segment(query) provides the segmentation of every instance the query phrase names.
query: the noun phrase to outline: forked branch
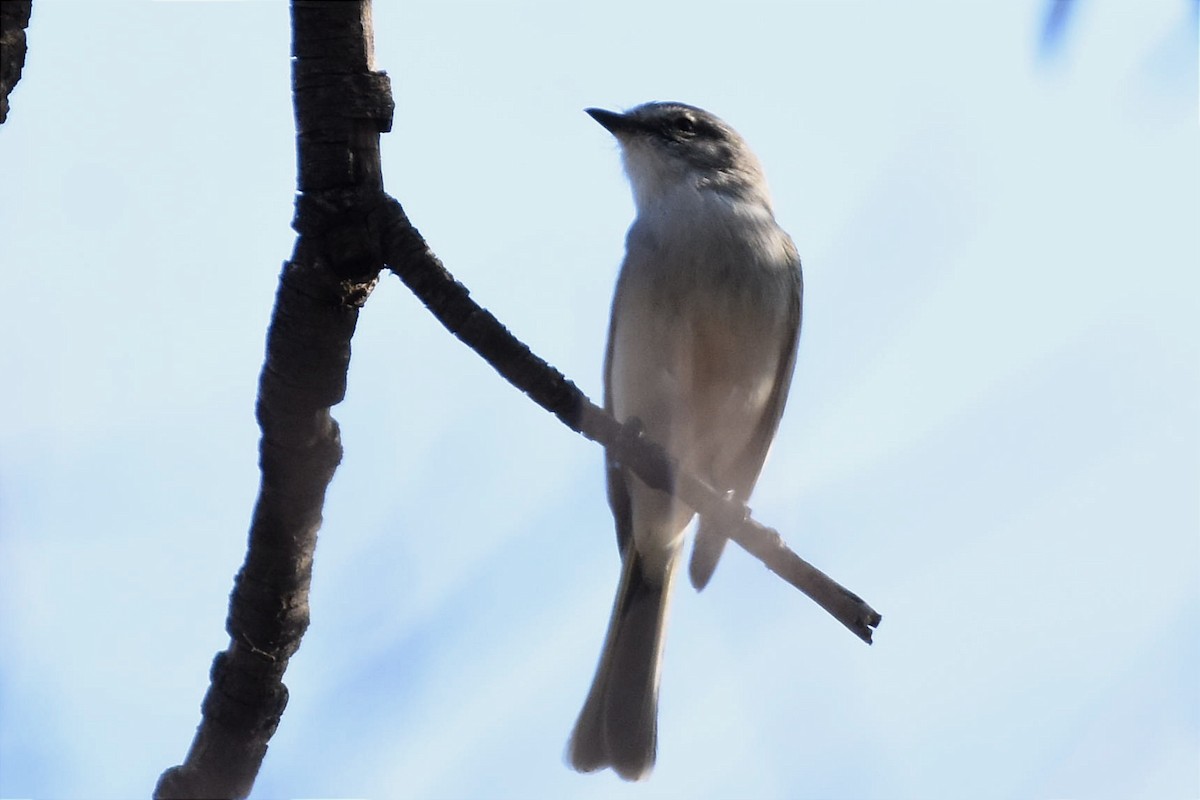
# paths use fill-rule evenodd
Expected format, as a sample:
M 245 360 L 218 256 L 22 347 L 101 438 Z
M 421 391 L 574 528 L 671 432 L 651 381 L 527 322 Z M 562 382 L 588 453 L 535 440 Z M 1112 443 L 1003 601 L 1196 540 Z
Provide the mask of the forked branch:
M 200 725 L 184 762 L 161 775 L 154 797 L 243 797 L 249 794 L 288 698 L 282 678 L 308 624 L 308 592 L 325 491 L 343 454 L 331 408 L 344 396 L 352 336 L 360 310 L 385 266 L 390 267 L 450 331 L 492 365 L 502 376 L 574 430 L 603 445 L 650 486 L 671 490 L 703 515 L 719 515 L 732 538 L 868 642 L 880 617 L 867 604 L 792 553 L 775 532 L 751 520 L 747 508 L 691 477 L 678 474 L 667 453 L 594 405 L 563 375 L 535 355 L 451 277 L 412 225 L 397 201 L 383 194 L 378 135 L 390 129 L 393 105 L 387 76 L 373 69 L 370 3 L 293 0 L 293 92 L 297 122 L 298 194 L 294 224 L 298 237 L 292 258 L 284 265 L 270 326 L 258 397 L 261 485 L 250 529 L 246 560 L 235 581 L 226 626 L 231 642 L 214 660 Z

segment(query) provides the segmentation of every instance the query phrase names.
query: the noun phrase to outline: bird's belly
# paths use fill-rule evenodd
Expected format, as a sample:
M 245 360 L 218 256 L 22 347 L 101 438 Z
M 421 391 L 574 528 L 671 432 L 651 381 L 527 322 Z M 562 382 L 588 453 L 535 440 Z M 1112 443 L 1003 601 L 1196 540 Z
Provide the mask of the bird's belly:
M 734 460 L 741 455 L 755 433 L 778 378 L 782 322 L 772 315 L 735 303 L 722 302 L 720 293 L 709 295 L 695 302 L 680 302 L 670 305 L 635 300 L 622 307 L 614 334 L 610 394 L 614 414 L 621 422 L 636 416 L 649 437 L 666 447 L 682 468 L 722 490 Z M 651 558 L 655 552 L 668 559 L 677 548 L 683 531 L 694 512 L 662 492 L 650 490 L 634 478 L 635 538 L 640 552 Z

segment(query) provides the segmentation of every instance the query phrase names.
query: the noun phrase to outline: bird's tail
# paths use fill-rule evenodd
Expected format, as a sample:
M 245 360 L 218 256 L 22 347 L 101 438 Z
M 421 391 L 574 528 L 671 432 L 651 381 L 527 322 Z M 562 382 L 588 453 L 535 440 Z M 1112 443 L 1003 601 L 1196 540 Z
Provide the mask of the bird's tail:
M 648 776 L 655 762 L 657 734 L 657 698 L 665 619 L 675 559 L 670 559 L 664 575 L 646 575 L 643 560 L 630 540 L 604 646 L 593 683 L 568 743 L 568 757 L 572 768 L 587 773 L 610 765 L 624 780 L 639 780 Z

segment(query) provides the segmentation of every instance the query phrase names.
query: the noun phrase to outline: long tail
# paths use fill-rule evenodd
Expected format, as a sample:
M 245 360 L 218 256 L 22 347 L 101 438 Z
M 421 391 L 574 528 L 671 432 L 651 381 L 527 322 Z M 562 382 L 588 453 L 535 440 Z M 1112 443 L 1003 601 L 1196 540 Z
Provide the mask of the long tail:
M 604 647 L 592 686 L 575 726 L 568 747 L 568 758 L 574 769 L 587 773 L 610 765 L 624 780 L 639 780 L 648 776 L 655 762 L 657 737 L 657 700 L 665 618 L 672 576 L 675 571 L 673 558 L 663 576 L 645 574 L 642 559 L 631 542 L 625 554 L 622 574 Z

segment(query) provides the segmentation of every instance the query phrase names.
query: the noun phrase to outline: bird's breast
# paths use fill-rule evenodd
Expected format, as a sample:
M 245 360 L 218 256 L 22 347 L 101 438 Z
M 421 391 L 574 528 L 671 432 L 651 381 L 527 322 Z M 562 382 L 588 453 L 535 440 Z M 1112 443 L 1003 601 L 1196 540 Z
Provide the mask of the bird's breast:
M 775 223 L 768 210 L 719 202 L 695 202 L 689 214 L 664 212 L 639 219 L 632 226 L 614 308 L 610 373 L 612 406 L 619 419 L 638 416 L 651 434 L 686 462 L 710 462 L 713 449 L 738 449 L 760 420 L 777 381 L 782 353 L 793 335 L 798 272 L 791 242 Z

